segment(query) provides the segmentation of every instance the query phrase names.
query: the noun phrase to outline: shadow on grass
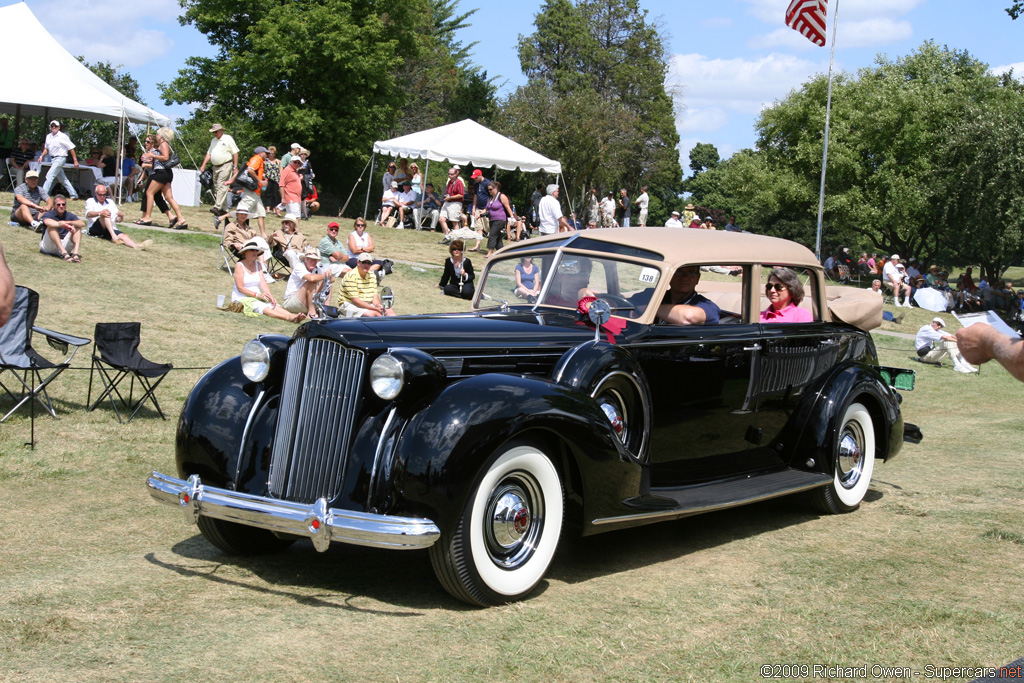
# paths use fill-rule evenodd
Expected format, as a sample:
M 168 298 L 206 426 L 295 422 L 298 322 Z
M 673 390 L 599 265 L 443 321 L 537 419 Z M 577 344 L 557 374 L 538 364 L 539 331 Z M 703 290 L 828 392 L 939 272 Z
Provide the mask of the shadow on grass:
M 152 553 L 145 557 L 150 563 L 187 576 L 293 599 L 298 604 L 321 608 L 344 609 L 362 613 L 413 616 L 420 612 L 395 612 L 359 605 L 359 600 L 368 600 L 415 610 L 447 609 L 466 610 L 474 609 L 448 596 L 434 577 L 427 551 L 398 551 L 334 544 L 324 553 L 316 553 L 308 541 L 299 541 L 282 554 L 254 557 L 227 557 L 198 534 L 174 546 L 175 561 L 162 560 Z M 581 538 L 565 533 L 547 577 L 563 582 L 576 583 L 645 567 L 781 529 L 810 522 L 818 518 L 805 496 L 796 495 L 722 511 Z M 246 570 L 273 587 L 253 585 L 250 581 L 228 577 L 217 572 L 225 566 Z M 872 488 L 864 500 L 879 501 L 885 494 Z M 544 579 L 530 597 L 535 598 L 547 590 L 549 583 Z

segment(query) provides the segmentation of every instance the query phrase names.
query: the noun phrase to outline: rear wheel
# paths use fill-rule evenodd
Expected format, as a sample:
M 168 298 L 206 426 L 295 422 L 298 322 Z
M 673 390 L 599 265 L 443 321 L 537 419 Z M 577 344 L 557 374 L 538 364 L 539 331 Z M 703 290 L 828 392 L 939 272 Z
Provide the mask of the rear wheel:
M 203 536 L 212 544 L 229 555 L 260 555 L 276 553 L 284 550 L 294 543 L 295 539 L 291 538 L 283 539 L 266 530 L 208 517 L 200 516 L 196 522 Z
M 830 484 L 814 492 L 814 499 L 818 508 L 829 514 L 838 514 L 852 511 L 858 508 L 870 485 L 875 457 L 875 438 L 872 419 L 869 412 L 862 404 L 852 403 L 845 411 L 833 448 L 834 478 Z
M 437 577 L 448 592 L 458 599 L 481 607 L 520 600 L 532 591 L 545 574 L 553 558 L 561 532 L 564 505 L 561 483 L 557 470 L 542 449 L 533 443 L 519 442 L 505 446 L 480 478 L 454 531 L 443 535 L 430 549 L 431 560 Z

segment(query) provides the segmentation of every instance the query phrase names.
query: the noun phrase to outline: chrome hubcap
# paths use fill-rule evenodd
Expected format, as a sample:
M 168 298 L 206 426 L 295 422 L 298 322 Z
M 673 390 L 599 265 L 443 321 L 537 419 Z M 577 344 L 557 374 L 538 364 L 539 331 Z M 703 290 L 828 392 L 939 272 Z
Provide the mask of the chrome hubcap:
M 487 549 L 492 561 L 499 566 L 509 569 L 513 569 L 525 563 L 533 554 L 542 527 L 543 511 L 539 487 L 533 479 L 524 474 L 508 478 L 499 484 L 492 493 L 487 509 L 485 523 Z
M 853 422 L 845 425 L 839 441 L 837 467 L 840 482 L 844 488 L 853 488 L 859 480 L 862 473 L 865 454 L 863 452 L 864 435 L 859 423 Z

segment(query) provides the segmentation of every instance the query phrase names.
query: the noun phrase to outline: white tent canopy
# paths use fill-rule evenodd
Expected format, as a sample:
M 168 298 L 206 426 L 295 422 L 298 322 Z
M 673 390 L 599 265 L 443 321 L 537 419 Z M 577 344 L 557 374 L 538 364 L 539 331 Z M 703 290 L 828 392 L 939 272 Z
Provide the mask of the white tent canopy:
M 23 65 L 9 59 L 6 68 L 0 70 L 0 113 L 27 115 L 43 115 L 53 118 L 67 117 L 115 121 L 124 118 L 128 121 L 166 126 L 172 123 L 169 118 L 123 95 L 96 75 L 75 58 L 49 34 L 24 2 L 0 8 L 0 24 L 8 37 L 16 37 L 27 62 Z M 9 52 L 8 56 L 15 56 L 17 52 Z M 60 84 L 51 88 L 51 83 Z
M 374 152 L 398 157 L 427 159 L 435 161 L 447 161 L 459 165 L 471 164 L 477 167 L 488 168 L 494 166 L 502 170 L 545 171 L 556 175 L 561 174 L 561 163 L 545 157 L 501 135 L 470 119 L 426 130 L 389 140 L 374 142 Z
M 427 160 L 427 170 L 423 177 L 429 176 L 429 161 L 434 161 L 485 168 L 495 167 L 499 169 L 532 172 L 542 171 L 561 176 L 561 162 L 549 159 L 518 143 L 497 133 L 470 119 L 414 133 L 389 140 L 375 142 L 370 167 L 370 177 L 364 215 L 368 210 L 373 184 L 373 163 L 377 153 L 403 158 Z

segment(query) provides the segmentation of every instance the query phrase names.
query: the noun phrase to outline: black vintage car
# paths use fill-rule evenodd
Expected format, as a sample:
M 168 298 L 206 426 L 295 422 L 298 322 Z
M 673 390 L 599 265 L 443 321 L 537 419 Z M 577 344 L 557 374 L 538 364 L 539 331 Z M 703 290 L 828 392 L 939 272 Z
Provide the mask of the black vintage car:
M 455 598 L 484 606 L 526 597 L 543 577 L 565 532 L 589 534 L 667 520 L 803 491 L 822 511 L 842 514 L 857 509 L 870 484 L 875 462 L 896 456 L 904 440 L 921 440 L 918 428 L 904 423 L 894 385 L 912 388 L 912 372 L 879 367 L 869 329 L 880 324 L 881 299 L 868 291 L 827 287 L 815 257 L 806 248 L 774 237 L 670 228 L 610 229 L 565 233 L 509 246 L 487 263 L 471 313 L 306 322 L 290 337 L 264 334 L 199 380 L 183 407 L 177 431 L 177 477 L 154 472 L 146 483 L 155 499 L 177 506 L 208 540 L 227 553 L 262 553 L 284 548 L 304 536 L 321 552 L 333 541 L 386 548 L 428 548 L 438 579 Z M 776 300 L 767 298 L 765 284 L 787 272 L 791 287 L 768 286 L 767 294 L 792 290 L 786 322 L 760 323 L 759 313 Z M 667 324 L 681 299 L 702 302 L 705 324 Z

